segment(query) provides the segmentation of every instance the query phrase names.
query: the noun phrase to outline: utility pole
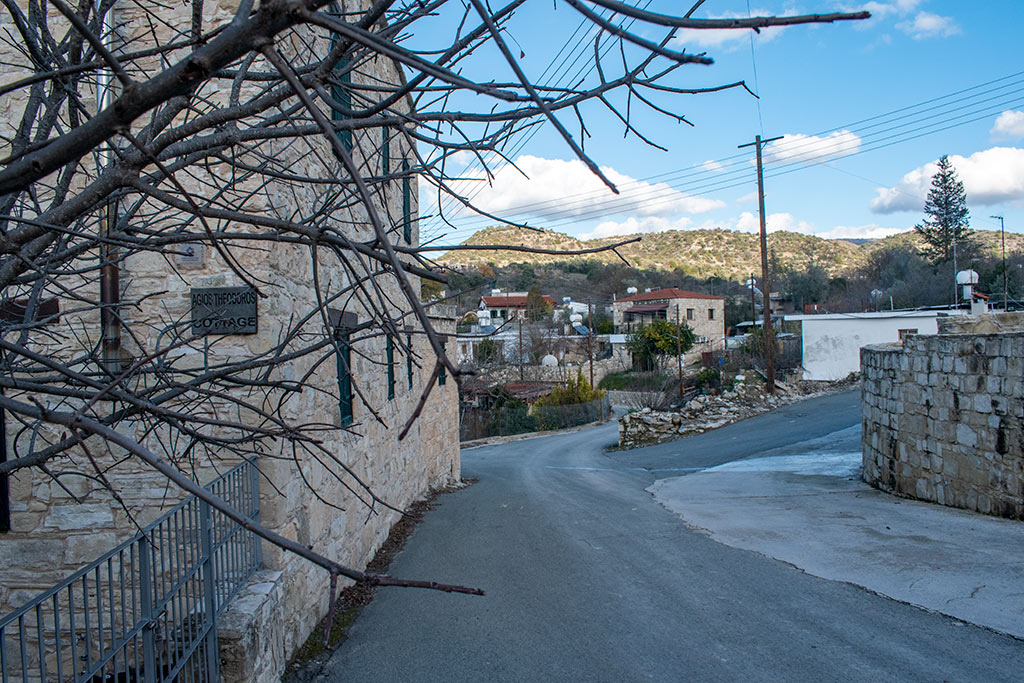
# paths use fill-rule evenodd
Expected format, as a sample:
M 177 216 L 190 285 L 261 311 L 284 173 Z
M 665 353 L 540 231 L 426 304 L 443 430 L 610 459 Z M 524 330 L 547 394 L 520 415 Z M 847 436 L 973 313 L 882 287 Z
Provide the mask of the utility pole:
M 676 320 L 677 362 L 677 366 L 679 389 L 679 398 L 681 399 L 683 395 L 683 378 L 681 361 L 682 357 L 681 346 L 681 335 L 680 312 L 679 304 L 676 304 Z
M 754 274 L 751 272 L 749 282 L 750 282 L 751 304 L 751 323 L 753 324 L 756 320 L 756 312 L 755 295 L 754 293 L 755 289 Z
M 591 300 L 588 297 L 587 303 L 588 307 L 588 355 L 590 382 L 591 388 L 594 388 L 593 349 L 592 347 L 593 335 L 592 306 Z
M 761 136 L 757 135 L 754 142 L 738 146 L 742 148 L 754 145 L 756 150 L 756 161 L 759 207 L 761 260 L 762 268 L 763 330 L 763 337 L 765 345 L 767 370 L 766 375 L 766 388 L 769 393 L 774 393 L 775 389 L 774 344 L 774 332 L 771 321 L 770 302 L 771 281 L 769 276 L 767 248 L 765 207 L 764 197 L 762 151 L 763 145 L 782 138 L 783 136 L 762 140 Z
M 1002 254 L 1002 266 L 1004 283 L 1003 292 L 1003 306 L 1004 312 L 1008 311 L 1008 295 L 1006 262 L 1005 251 L 1005 239 L 1004 216 L 989 216 L 992 218 L 1000 220 L 1001 228 Z
M 520 381 L 524 381 L 523 354 L 522 317 L 522 313 L 516 312 L 519 324 L 519 351 L 518 355 L 519 365 L 519 375 Z

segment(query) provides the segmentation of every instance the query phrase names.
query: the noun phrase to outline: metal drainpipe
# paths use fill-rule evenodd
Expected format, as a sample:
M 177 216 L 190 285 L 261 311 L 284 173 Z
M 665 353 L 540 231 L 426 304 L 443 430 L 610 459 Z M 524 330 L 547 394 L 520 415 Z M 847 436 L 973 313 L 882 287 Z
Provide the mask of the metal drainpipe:
M 101 271 L 100 289 L 101 303 L 102 359 L 104 367 L 112 377 L 121 373 L 121 327 L 119 313 L 120 294 L 119 249 L 108 240 L 116 228 L 118 205 L 116 198 L 107 202 L 99 231 L 101 240 L 100 249 Z M 97 110 L 101 111 L 110 105 L 113 98 L 112 87 L 112 75 L 101 70 L 97 75 Z M 111 50 L 113 7 L 100 20 L 100 38 L 106 48 Z M 101 170 L 113 162 L 113 156 L 109 149 L 100 148 L 99 161 Z M 100 1 L 96 1 L 95 10 L 98 15 L 100 9 Z

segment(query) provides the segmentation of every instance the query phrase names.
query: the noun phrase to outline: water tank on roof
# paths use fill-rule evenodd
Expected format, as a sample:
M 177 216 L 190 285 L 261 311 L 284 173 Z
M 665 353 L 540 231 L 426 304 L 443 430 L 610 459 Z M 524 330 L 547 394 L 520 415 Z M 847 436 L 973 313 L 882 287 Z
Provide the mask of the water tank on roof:
M 570 297 L 567 296 L 562 298 L 562 302 L 566 304 L 570 303 L 572 301 L 571 297 Z
M 575 313 L 570 316 L 570 323 L 574 324 L 578 324 L 582 323 L 583 317 L 580 313 Z
M 652 291 L 649 287 L 644 289 L 645 293 L 650 293 Z
M 638 289 L 635 287 L 628 287 L 626 291 L 627 295 L 633 295 L 638 293 Z

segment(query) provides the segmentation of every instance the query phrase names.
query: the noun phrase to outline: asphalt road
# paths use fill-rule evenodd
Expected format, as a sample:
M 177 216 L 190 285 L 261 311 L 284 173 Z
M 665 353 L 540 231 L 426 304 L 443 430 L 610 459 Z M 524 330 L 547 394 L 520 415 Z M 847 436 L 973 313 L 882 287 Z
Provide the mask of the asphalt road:
M 324 681 L 1020 681 L 1024 670 L 1024 642 L 885 598 L 845 583 L 816 578 L 763 555 L 722 545 L 688 528 L 644 490 L 657 479 L 786 447 L 859 423 L 858 393 L 848 392 L 791 406 L 689 439 L 635 451 L 606 453 L 602 448 L 615 440 L 616 424 L 463 451 L 463 474 L 480 482 L 440 499 L 391 566 L 394 575 L 482 586 L 486 597 L 450 595 L 415 589 L 386 589 L 362 612 L 347 640 L 328 663 Z

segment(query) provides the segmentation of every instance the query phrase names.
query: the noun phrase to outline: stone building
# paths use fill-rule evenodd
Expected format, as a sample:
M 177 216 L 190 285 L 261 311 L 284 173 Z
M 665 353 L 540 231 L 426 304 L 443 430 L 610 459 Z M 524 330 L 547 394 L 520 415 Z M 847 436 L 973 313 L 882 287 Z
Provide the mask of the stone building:
M 460 478 L 457 388 L 443 373 L 408 435 L 399 441 L 399 431 L 415 412 L 435 366 L 435 354 L 393 275 L 383 269 L 370 275 L 379 297 L 366 296 L 353 284 L 354 272 L 328 249 L 312 253 L 307 245 L 286 240 L 245 243 L 232 249 L 235 268 L 200 240 L 180 249 L 127 252 L 118 264 L 122 307 L 119 369 L 162 348 L 163 371 L 183 382 L 217 364 L 264 357 L 281 349 L 295 351 L 271 369 L 281 386 L 269 389 L 240 386 L 228 390 L 231 400 L 205 397 L 213 417 L 219 408 L 230 409 L 230 420 L 249 426 L 285 424 L 310 425 L 299 440 L 265 439 L 252 454 L 259 469 L 260 520 L 264 526 L 337 562 L 362 569 L 381 545 L 402 509 L 434 488 L 456 483 Z M 0 501 L 9 515 L 9 529 L 0 533 L 0 616 L 128 538 L 179 500 L 183 494 L 147 465 L 97 441 L 90 455 L 73 449 L 60 463 L 60 478 L 32 469 L 19 470 L 10 477 L 8 499 Z M 221 639 L 226 681 L 277 681 L 288 660 L 328 610 L 327 572 L 270 544 L 263 543 L 263 568 L 224 623 L 231 626 Z M 417 164 L 407 138 L 378 127 L 347 133 L 346 142 L 356 162 L 371 176 L 374 200 L 396 247 L 415 247 L 419 242 L 415 177 L 389 175 Z M 198 445 L 139 418 L 121 421 L 117 429 L 173 461 L 195 481 L 205 485 L 241 459 L 229 425 L 202 427 L 211 441 Z M 82 280 L 53 293 L 63 313 L 47 326 L 53 334 L 37 343 L 40 351 L 62 359 L 90 351 L 88 345 L 103 335 L 98 309 L 76 314 L 73 294 L 98 298 L 98 282 Z M 325 184 L 241 181 L 231 189 L 246 194 L 249 213 L 282 219 L 324 205 Z M 311 177 L 330 176 L 321 166 L 331 153 L 323 139 L 268 142 L 279 162 Z M 343 204 L 325 216 L 354 242 L 371 243 L 375 238 L 363 206 Z M 344 75 L 352 83 L 400 83 L 404 79 L 398 64 L 375 57 L 358 64 Z M 59 440 L 59 429 L 28 430 L 8 417 L 4 453 L 23 453 L 36 440 Z M 130 2 L 115 8 L 115 22 L 122 41 L 144 33 L 142 12 Z M 238 4 L 228 0 L 202 4 L 207 28 L 228 22 Z M 434 305 L 430 320 L 443 341 L 455 333 L 454 309 Z M 193 7 L 175 4 L 160 20 L 186 27 Z M 17 121 L 25 100 L 5 95 L 4 122 Z M 21 55 L 4 60 L 4 83 L 32 73 L 17 67 Z M 88 474 L 95 455 L 120 500 Z M 216 195 L 202 179 L 186 178 L 196 198 Z M 213 228 L 255 234 L 256 226 L 216 221 Z M 388 318 L 403 323 L 385 334 L 376 325 L 386 304 Z M 230 86 L 203 93 L 211 101 L 230 96 Z M 245 310 L 241 324 L 224 317 L 225 302 L 232 311 Z M 412 103 L 407 97 L 390 107 L 407 112 Z M 258 85 L 246 85 L 242 97 L 258 95 Z M 259 283 L 259 297 L 248 286 L 245 277 Z M 372 500 L 359 481 L 390 507 Z M 227 445 L 223 450 L 210 445 L 220 437 Z M 323 36 L 318 43 L 325 51 L 331 43 Z M 408 276 L 417 292 L 420 278 Z
M 696 341 L 691 351 L 698 352 L 723 348 L 725 333 L 725 299 L 718 296 L 672 288 L 662 288 L 615 299 L 612 303 L 614 324 L 616 333 L 630 333 L 639 326 L 649 324 L 656 320 L 666 320 L 673 323 L 680 322 L 686 323 L 694 332 Z

